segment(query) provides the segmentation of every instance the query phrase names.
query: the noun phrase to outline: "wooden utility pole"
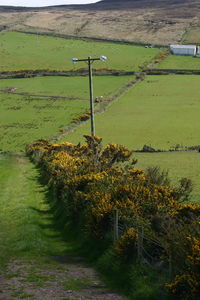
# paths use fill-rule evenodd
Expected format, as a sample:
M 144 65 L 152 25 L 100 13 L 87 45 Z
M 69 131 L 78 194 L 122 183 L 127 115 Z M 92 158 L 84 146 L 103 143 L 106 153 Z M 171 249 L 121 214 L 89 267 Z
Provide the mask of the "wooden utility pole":
M 107 60 L 107 57 L 105 56 L 101 56 L 98 58 L 91 58 L 90 56 L 86 59 L 84 59 L 72 58 L 72 62 L 75 63 L 83 61 L 83 62 L 87 62 L 88 64 L 89 82 L 90 100 L 90 107 L 91 125 L 91 135 L 94 136 L 95 134 L 95 128 L 94 113 L 94 109 L 93 92 L 93 88 L 92 71 L 92 65 L 93 61 L 99 60 L 103 61 Z

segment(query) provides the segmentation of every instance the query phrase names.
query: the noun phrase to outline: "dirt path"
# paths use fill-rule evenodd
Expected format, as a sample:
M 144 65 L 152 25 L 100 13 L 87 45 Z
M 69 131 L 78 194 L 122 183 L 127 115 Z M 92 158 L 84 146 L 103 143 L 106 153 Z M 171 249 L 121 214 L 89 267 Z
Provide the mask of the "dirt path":
M 74 299 L 95 299 L 99 300 L 108 299 L 119 300 L 124 298 L 108 290 L 104 284 L 100 281 L 98 276 L 94 270 L 84 265 L 82 261 L 71 257 L 67 259 L 66 257 L 60 257 L 57 262 L 52 263 L 42 263 L 38 264 L 38 261 L 34 259 L 27 261 L 22 259 L 14 260 L 7 264 L 6 269 L 0 276 L 1 287 L 0 288 L 0 299 L 4 300 L 7 299 L 28 299 L 49 300 L 54 299 L 59 300 Z
M 90 267 L 86 265 L 80 257 L 73 255 L 73 248 L 71 244 L 64 241 L 54 227 L 53 218 L 50 212 L 48 205 L 45 201 L 46 197 L 46 190 L 38 181 L 38 171 L 23 154 L 15 155 L 1 155 L 0 156 L 0 248 L 0 299 L 4 300 L 25 299 L 45 300 L 87 299 L 113 299 L 119 300 L 125 298 L 108 290 L 95 271 Z

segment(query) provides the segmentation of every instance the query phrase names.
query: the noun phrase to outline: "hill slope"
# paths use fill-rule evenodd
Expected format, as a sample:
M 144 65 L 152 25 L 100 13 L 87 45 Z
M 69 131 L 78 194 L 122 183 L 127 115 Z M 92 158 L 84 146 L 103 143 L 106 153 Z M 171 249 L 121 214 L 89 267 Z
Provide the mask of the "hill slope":
M 171 43 L 179 42 L 183 39 L 187 42 L 200 42 L 200 5 L 199 0 L 125 0 L 104 0 L 95 4 L 85 5 L 71 5 L 42 8 L 24 8 L 0 7 L 0 26 L 2 30 L 9 29 L 36 32 L 46 32 L 77 36 L 80 37 L 91 37 L 120 40 L 159 44 L 165 45 Z

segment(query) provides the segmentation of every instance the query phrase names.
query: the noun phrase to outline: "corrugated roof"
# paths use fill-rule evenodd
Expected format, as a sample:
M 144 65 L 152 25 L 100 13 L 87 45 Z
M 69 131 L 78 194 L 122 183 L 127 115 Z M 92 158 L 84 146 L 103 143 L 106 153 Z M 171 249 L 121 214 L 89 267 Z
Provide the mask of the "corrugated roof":
M 175 48 L 189 48 L 193 49 L 197 47 L 194 45 L 170 45 L 170 47 Z

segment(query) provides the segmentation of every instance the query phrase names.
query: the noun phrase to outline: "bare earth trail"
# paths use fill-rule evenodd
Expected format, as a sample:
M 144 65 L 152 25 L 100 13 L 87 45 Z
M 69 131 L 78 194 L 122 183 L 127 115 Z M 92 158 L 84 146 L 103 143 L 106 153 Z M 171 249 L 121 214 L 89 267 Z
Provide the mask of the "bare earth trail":
M 86 265 L 81 258 L 73 254 L 73 248 L 71 244 L 63 240 L 59 232 L 55 230 L 54 220 L 46 200 L 47 198 L 46 187 L 42 186 L 39 181 L 39 172 L 23 153 L 18 154 L 0 154 L 0 299 L 4 300 L 25 299 L 51 300 L 84 299 L 112 299 L 119 300 L 124 298 L 108 290 L 105 285 L 99 278 L 94 270 Z

